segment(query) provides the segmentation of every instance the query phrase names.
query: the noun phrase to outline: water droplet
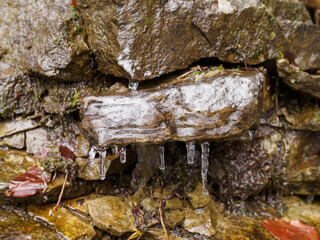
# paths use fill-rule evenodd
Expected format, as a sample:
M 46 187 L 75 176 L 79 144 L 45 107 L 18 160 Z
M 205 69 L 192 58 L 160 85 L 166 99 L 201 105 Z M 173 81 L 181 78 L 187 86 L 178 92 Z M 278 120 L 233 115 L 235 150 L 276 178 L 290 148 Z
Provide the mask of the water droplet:
M 207 179 L 207 175 L 209 164 L 209 159 L 210 147 L 210 143 L 206 141 L 206 142 L 201 143 L 201 148 L 202 152 L 201 159 L 202 163 L 201 167 L 201 171 L 203 187 L 203 194 L 206 195 L 208 194 Z
M 92 146 L 89 151 L 88 154 L 88 159 L 87 163 L 88 165 L 92 165 L 94 163 L 94 159 L 96 155 L 97 151 L 97 147 L 93 146 Z
M 100 174 L 100 180 L 104 180 L 105 178 L 106 171 L 105 168 L 105 161 L 106 153 L 106 149 L 103 149 L 99 150 L 99 158 Z
M 129 81 L 128 87 L 131 91 L 132 90 L 136 91 L 138 87 L 139 83 L 140 82 L 132 81 L 130 83 Z
M 112 148 L 112 154 L 114 155 L 118 154 L 119 150 L 119 147 L 117 145 L 113 145 Z
M 123 165 L 126 161 L 126 147 L 120 147 L 120 161 Z
M 186 141 L 187 155 L 187 160 L 188 164 L 194 164 L 195 154 L 195 147 L 196 145 L 195 141 L 188 141 L 187 143 Z
M 160 170 L 164 171 L 165 170 L 165 166 L 164 151 L 164 146 L 161 144 L 159 144 L 159 148 L 160 164 Z

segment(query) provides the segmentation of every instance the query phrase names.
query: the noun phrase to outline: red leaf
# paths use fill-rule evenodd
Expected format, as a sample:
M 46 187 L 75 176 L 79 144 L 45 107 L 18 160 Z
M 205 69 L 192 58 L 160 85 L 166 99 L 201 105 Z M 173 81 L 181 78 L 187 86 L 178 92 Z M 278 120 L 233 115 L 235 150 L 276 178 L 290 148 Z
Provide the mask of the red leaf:
M 34 166 L 34 167 L 30 169 L 26 172 L 11 180 L 9 186 L 10 191 L 12 196 L 17 197 L 27 197 L 33 195 L 38 192 L 43 190 L 46 186 L 46 182 L 50 182 L 50 176 L 45 176 L 42 172 L 38 167 L 39 166 Z
M 61 154 L 61 156 L 71 160 L 73 160 L 75 157 L 77 149 L 77 147 L 76 143 L 70 140 L 62 141 L 59 147 L 59 151 Z
M 316 230 L 314 227 L 310 226 L 304 224 L 299 221 L 294 221 L 286 222 L 282 220 L 277 219 L 271 220 L 273 219 L 263 220 L 262 224 L 276 239 L 283 240 L 319 240 L 319 238 Z
M 76 5 L 76 0 L 72 0 L 71 6 L 72 5 L 75 9 Z

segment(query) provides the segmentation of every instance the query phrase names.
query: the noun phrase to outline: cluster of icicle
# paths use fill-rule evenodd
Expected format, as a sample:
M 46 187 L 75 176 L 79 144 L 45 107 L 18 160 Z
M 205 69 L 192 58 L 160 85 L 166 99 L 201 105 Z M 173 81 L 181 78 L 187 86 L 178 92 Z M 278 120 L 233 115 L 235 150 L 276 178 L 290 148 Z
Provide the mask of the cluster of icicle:
M 202 152 L 201 159 L 201 171 L 203 187 L 203 194 L 208 195 L 207 180 L 207 174 L 209 165 L 209 161 L 210 143 L 206 141 L 201 143 L 201 148 Z M 92 165 L 97 152 L 99 152 L 100 179 L 101 180 L 105 180 L 105 172 L 104 160 L 106 156 L 106 152 L 107 148 L 105 147 L 99 148 L 92 146 L 88 154 L 88 164 Z M 187 154 L 187 160 L 190 165 L 194 164 L 195 154 L 196 143 L 197 142 L 193 141 L 186 142 Z M 123 165 L 126 161 L 126 147 L 124 146 L 120 147 L 116 146 L 112 146 L 112 151 L 114 155 L 120 152 L 120 161 Z M 164 171 L 165 169 L 164 148 L 163 144 L 159 144 L 160 166 L 160 170 Z M 137 90 L 139 83 L 135 81 L 131 81 L 128 85 L 128 89 L 136 91 Z
M 206 196 L 208 194 L 207 183 L 207 174 L 209 165 L 209 161 L 210 143 L 206 141 L 201 143 L 201 148 L 202 152 L 201 159 L 201 171 L 203 187 L 203 192 Z M 105 160 L 107 148 L 100 147 L 100 148 L 93 146 L 90 150 L 88 154 L 88 164 L 91 165 L 93 164 L 96 154 L 99 153 L 100 180 L 104 180 L 106 171 L 105 170 L 104 160 Z M 186 144 L 187 154 L 187 158 L 188 164 L 194 164 L 195 155 L 196 141 L 187 141 Z M 123 165 L 126 161 L 126 147 L 124 146 L 118 147 L 113 145 L 112 149 L 113 155 L 120 153 L 120 161 Z M 164 152 L 165 150 L 163 144 L 159 144 L 160 170 L 165 171 L 165 165 Z

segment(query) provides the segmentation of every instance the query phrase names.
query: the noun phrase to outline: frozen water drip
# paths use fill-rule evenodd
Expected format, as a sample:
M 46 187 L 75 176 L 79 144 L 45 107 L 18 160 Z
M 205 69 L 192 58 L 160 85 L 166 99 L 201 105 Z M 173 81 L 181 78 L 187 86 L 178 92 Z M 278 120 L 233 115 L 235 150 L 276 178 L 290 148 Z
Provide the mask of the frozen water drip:
M 187 156 L 187 160 L 188 164 L 194 164 L 195 155 L 195 151 L 196 143 L 195 141 L 188 141 L 187 143 L 186 141 Z
M 210 143 L 206 141 L 206 142 L 201 143 L 201 148 L 202 152 L 201 159 L 202 162 L 201 167 L 201 172 L 203 187 L 203 194 L 206 195 L 208 194 L 207 180 L 207 176 L 209 164 L 209 159 L 210 147 Z
M 94 163 L 94 159 L 96 155 L 97 151 L 97 147 L 93 146 L 92 146 L 89 151 L 88 154 L 88 159 L 87 163 L 88 165 L 92 165 Z
M 160 170 L 163 171 L 165 170 L 165 165 L 164 152 L 164 148 L 163 144 L 159 144 L 159 148 L 160 164 Z
M 99 159 L 100 175 L 100 180 L 104 180 L 105 178 L 106 171 L 105 170 L 105 161 L 106 153 L 106 149 L 99 149 Z
M 126 147 L 120 147 L 120 161 L 123 165 L 126 161 Z

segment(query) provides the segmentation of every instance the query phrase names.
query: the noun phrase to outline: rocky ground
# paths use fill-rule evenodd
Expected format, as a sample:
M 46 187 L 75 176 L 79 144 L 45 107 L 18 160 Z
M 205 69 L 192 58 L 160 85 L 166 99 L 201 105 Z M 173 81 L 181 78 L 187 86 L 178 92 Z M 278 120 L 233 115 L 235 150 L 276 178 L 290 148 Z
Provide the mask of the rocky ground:
M 109 1 L 77 0 L 73 7 L 66 1 L 1 0 L 0 8 L 0 239 L 77 239 L 120 239 L 137 238 L 141 235 L 141 239 L 165 239 L 165 228 L 170 239 L 274 239 L 261 223 L 265 219 L 299 220 L 314 227 L 320 234 L 320 169 L 320 155 L 319 151 L 320 129 L 319 81 L 320 77 L 320 2 L 316 0 L 297 1 L 293 0 L 207 1 Z M 48 186 L 29 196 L 17 197 L 9 182 L 36 165 L 35 159 L 43 173 L 51 176 Z M 61 148 L 71 141 L 73 153 L 69 160 L 60 156 Z M 49 212 L 55 205 L 64 187 L 61 205 L 52 217 Z M 49 157 L 41 166 L 39 154 L 45 148 Z M 68 172 L 65 188 L 64 179 Z

